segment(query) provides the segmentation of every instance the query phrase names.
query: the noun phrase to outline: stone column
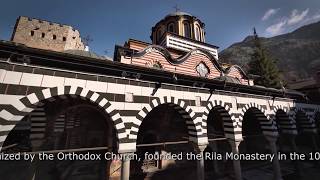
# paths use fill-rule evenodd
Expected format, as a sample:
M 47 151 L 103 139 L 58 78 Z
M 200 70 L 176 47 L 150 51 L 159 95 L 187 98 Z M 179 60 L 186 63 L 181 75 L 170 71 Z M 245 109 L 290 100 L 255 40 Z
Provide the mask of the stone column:
M 291 135 L 290 133 L 290 136 L 287 136 L 288 141 L 289 141 L 292 148 L 293 152 L 299 153 L 298 147 L 297 147 L 296 143 L 295 139 L 296 141 L 296 135 Z M 303 167 L 301 163 L 297 160 L 292 160 L 294 164 L 295 169 L 297 172 L 298 176 L 300 176 L 300 178 L 303 174 L 303 170 L 302 172 Z
M 274 174 L 274 178 L 272 179 L 277 180 L 283 180 L 282 178 L 280 165 L 278 157 L 278 153 L 276 144 L 277 138 L 275 137 L 267 137 L 268 143 L 269 141 L 271 153 L 275 155 L 275 156 L 272 162 L 273 170 Z
M 238 161 L 234 160 L 233 163 L 234 171 L 235 175 L 235 179 L 238 180 L 242 180 L 241 166 L 240 161 Z M 239 146 L 241 142 L 242 141 L 234 140 L 229 140 L 230 145 L 231 145 L 233 155 L 234 154 L 239 154 Z
M 317 134 L 311 134 L 312 145 L 315 152 L 319 151 L 318 150 L 317 137 L 316 138 Z
M 205 179 L 204 168 L 204 156 L 203 151 L 205 150 L 206 146 L 207 145 L 198 145 L 200 146 L 195 146 L 195 151 L 199 154 L 201 155 L 201 159 L 199 160 L 197 160 L 197 174 L 198 180 L 203 180 Z
M 33 161 L 30 161 L 30 163 L 28 177 L 26 177 L 26 179 L 35 180 L 39 178 L 37 172 L 39 172 L 39 159 L 38 154 L 35 154 L 34 159 Z
M 223 169 L 220 170 L 219 165 L 217 160 L 215 160 L 213 161 L 212 162 L 214 169 L 214 174 L 218 175 L 218 174 L 222 173 L 221 171 L 225 170 Z M 213 141 L 209 143 L 209 148 L 210 146 L 213 152 L 218 152 L 217 141 Z
M 122 158 L 121 171 L 121 180 L 129 180 L 130 176 L 130 161 L 133 154 L 129 153 L 125 153 L 127 154 L 122 154 Z

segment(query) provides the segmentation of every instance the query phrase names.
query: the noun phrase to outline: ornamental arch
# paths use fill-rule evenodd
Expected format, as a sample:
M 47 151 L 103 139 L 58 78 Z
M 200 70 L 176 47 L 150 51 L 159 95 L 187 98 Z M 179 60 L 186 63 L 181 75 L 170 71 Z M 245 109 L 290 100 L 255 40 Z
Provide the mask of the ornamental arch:
M 202 116 L 206 130 L 208 139 L 208 144 L 204 152 L 205 154 L 208 153 L 210 154 L 215 153 L 221 154 L 224 159 L 226 152 L 230 153 L 232 151 L 229 140 L 230 140 L 230 137 L 234 137 L 234 131 L 233 124 L 229 110 L 230 110 L 229 106 L 221 101 L 216 100 L 207 104 L 205 112 L 203 116 Z M 211 160 L 205 159 L 204 163 L 205 169 L 205 176 L 208 177 L 223 176 L 231 172 L 232 172 L 232 168 L 227 168 L 232 166 L 232 161 L 218 160 Z
M 223 135 L 224 136 L 229 137 L 233 137 L 234 135 L 234 128 L 233 123 L 234 125 L 234 120 L 232 120 L 230 113 L 229 115 L 230 107 L 230 103 L 229 105 L 226 103 L 220 100 L 213 100 L 207 104 L 203 114 L 202 116 L 202 120 L 204 125 L 203 128 L 207 128 L 208 122 L 211 119 L 207 119 L 209 118 L 209 114 L 213 112 L 211 111 L 215 111 L 220 116 L 221 120 L 216 127 L 220 126 L 219 130 L 222 131 Z M 213 121 L 215 120 L 213 119 L 212 119 Z
M 130 130 L 129 138 L 135 140 L 137 139 L 137 137 L 140 127 L 144 120 L 147 115 L 154 109 L 161 105 L 166 104 L 180 114 L 187 126 L 188 139 L 192 142 L 196 143 L 196 144 L 201 141 L 202 133 L 202 124 L 197 122 L 195 118 L 195 114 L 192 109 L 188 106 L 186 102 L 177 98 L 173 97 L 165 96 L 164 97 L 156 98 L 153 99 L 150 104 L 148 104 L 139 111 L 136 117 L 136 121 L 133 124 Z
M 134 174 L 138 175 L 138 174 L 161 170 L 165 171 L 168 168 L 175 166 L 181 166 L 192 163 L 191 161 L 187 161 L 184 156 L 182 160 L 177 161 L 169 159 L 154 160 L 145 158 L 145 154 L 155 154 L 155 153 L 164 155 L 170 153 L 175 154 L 191 152 L 198 141 L 197 139 L 201 132 L 201 124 L 195 124 L 192 117 L 194 113 L 186 104 L 183 100 L 181 100 L 165 96 L 165 97 L 153 99 L 151 103 L 144 107 L 138 114 L 137 118 L 139 122 L 131 127 L 130 137 L 135 139 L 137 146 L 137 153 L 141 161 L 133 161 L 135 169 L 130 171 Z
M 295 121 L 298 133 L 297 137 L 296 138 L 296 143 L 299 151 L 305 152 L 310 152 L 318 148 L 317 147 L 315 136 L 317 133 L 316 125 L 314 121 L 309 112 L 302 108 L 295 108 L 291 110 L 291 116 Z
M 8 126 L 7 131 L 2 131 L 6 138 L 1 144 L 5 147 L 16 145 L 7 151 L 4 147 L 3 152 L 19 152 L 24 151 L 33 152 L 61 150 L 65 150 L 87 148 L 106 147 L 108 149 L 96 150 L 93 152 L 102 156 L 106 151 L 118 153 L 119 144 L 122 141 L 118 133 L 121 129 L 117 128 L 115 124 L 116 118 L 111 116 L 118 113 L 113 112 L 110 102 L 104 96 L 81 87 L 65 86 L 67 87 L 56 87 L 40 90 L 19 99 L 11 109 L 2 110 L 1 118 L 5 119 L 12 124 L 8 125 L 2 125 L 2 130 L 4 126 Z M 112 169 L 110 169 L 111 162 L 103 159 L 100 161 L 89 161 L 85 163 L 78 161 L 38 161 L 36 160 L 29 163 L 20 164 L 21 172 L 27 176 L 43 177 L 43 173 L 47 174 L 46 178 L 57 176 L 67 178 L 71 178 L 75 176 L 67 172 L 76 171 L 86 166 L 94 167 L 94 171 L 86 172 L 86 176 L 91 176 L 92 178 L 103 179 L 111 175 Z M 37 172 L 30 174 L 28 166 L 37 166 Z M 69 168 L 62 168 L 66 163 L 69 164 Z M 81 152 L 77 152 L 78 155 L 86 152 L 86 151 Z M 7 165 L 13 164 L 13 162 L 9 162 Z M 8 117 L 10 112 L 11 118 Z M 7 174 L 9 176 L 14 174 Z
M 260 129 L 262 134 L 266 136 L 277 137 L 278 135 L 276 124 L 272 118 L 271 120 L 268 114 L 266 114 L 266 109 L 261 106 L 261 105 L 254 103 L 249 103 L 242 108 L 241 113 L 239 117 L 242 127 L 242 129 L 244 128 L 244 117 L 246 113 L 249 113 L 250 114 L 255 118 L 258 123 L 254 123 L 256 127 L 260 127 L 258 128 Z M 244 130 L 241 131 L 243 132 Z
M 60 87 L 56 87 L 44 89 L 33 93 L 19 99 L 15 105 L 9 110 L 1 110 L 1 118 L 7 122 L 7 125 L 2 125 L 2 140 L 3 138 L 2 145 L 10 132 L 15 126 L 21 120 L 26 116 L 31 113 L 31 115 L 39 115 L 39 113 L 43 112 L 43 106 L 45 101 L 51 102 L 56 101 L 60 99 L 66 99 L 69 97 L 78 97 L 82 99 L 87 100 L 92 104 L 103 110 L 106 114 L 110 115 L 110 119 L 113 125 L 116 130 L 116 137 L 118 142 L 121 143 L 126 136 L 123 123 L 119 114 L 116 110 L 114 110 L 109 101 L 103 96 L 99 94 L 89 90 L 82 87 L 72 86 L 62 86 Z M 45 121 L 40 123 L 46 123 Z M 44 114 L 41 115 L 44 116 Z

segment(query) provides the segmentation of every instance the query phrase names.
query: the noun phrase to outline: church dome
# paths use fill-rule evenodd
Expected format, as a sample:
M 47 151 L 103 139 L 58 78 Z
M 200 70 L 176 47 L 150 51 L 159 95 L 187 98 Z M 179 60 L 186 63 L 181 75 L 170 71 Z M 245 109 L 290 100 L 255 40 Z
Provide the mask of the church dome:
M 176 11 L 171 13 L 167 15 L 162 19 L 158 22 L 156 24 L 153 28 L 152 26 L 152 32 L 150 37 L 152 41 L 153 44 L 161 45 L 161 44 L 168 33 L 180 36 L 189 39 L 202 42 L 205 42 L 205 31 L 204 29 L 205 25 L 201 20 L 194 16 L 188 13 L 180 11 Z

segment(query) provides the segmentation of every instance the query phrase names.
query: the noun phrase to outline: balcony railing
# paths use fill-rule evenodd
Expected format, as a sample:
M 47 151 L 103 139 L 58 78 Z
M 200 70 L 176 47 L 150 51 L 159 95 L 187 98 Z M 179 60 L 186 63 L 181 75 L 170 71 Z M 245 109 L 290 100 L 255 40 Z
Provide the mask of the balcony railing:
M 168 47 L 166 48 L 171 48 L 187 52 L 193 49 L 198 48 L 203 49 L 208 51 L 218 59 L 218 53 L 217 51 L 218 47 L 213 45 L 208 44 L 203 42 L 181 36 L 174 33 L 166 32 L 161 37 L 159 41 L 161 46 Z

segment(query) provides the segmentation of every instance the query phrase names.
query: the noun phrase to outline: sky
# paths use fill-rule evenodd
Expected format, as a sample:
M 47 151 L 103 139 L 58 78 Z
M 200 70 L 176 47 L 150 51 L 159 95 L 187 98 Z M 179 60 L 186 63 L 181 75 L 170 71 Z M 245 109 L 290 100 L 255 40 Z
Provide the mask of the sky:
M 113 56 L 114 45 L 122 45 L 130 38 L 150 42 L 150 38 L 151 28 L 160 20 L 170 13 L 175 11 L 175 5 L 182 11 L 187 12 L 195 16 L 205 23 L 206 37 L 206 43 L 213 44 L 219 46 L 219 52 L 236 42 L 241 42 L 246 36 L 251 35 L 254 26 L 260 36 L 269 37 L 289 32 L 301 26 L 314 22 L 320 21 L 320 0 L 210 0 L 102 0 L 1 0 L 0 7 L 0 39 L 5 40 L 10 40 L 14 25 L 18 16 L 26 16 L 70 25 L 79 30 L 82 37 L 90 36 L 92 40 L 90 43 L 90 50 L 102 55 Z

